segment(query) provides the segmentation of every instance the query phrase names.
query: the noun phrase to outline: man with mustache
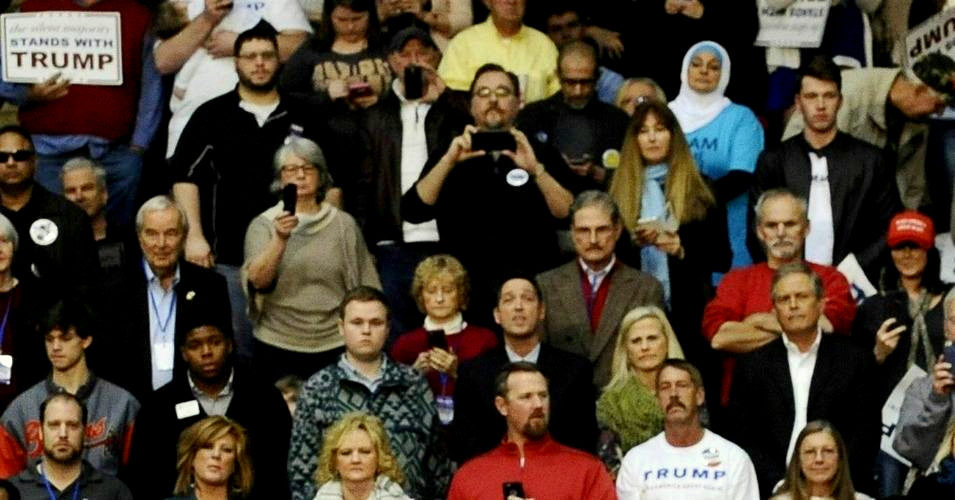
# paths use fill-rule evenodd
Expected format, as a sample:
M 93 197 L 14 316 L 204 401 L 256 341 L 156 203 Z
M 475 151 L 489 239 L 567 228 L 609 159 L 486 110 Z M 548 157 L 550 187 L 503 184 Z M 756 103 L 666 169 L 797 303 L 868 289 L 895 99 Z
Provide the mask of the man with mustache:
M 843 436 L 850 461 L 852 481 L 857 491 L 872 492 L 872 469 L 880 438 L 880 413 L 874 392 L 874 354 L 854 345 L 844 335 L 823 335 L 821 320 L 824 305 L 823 286 L 818 275 L 805 262 L 795 262 L 781 266 L 772 277 L 771 294 L 775 314 L 783 334 L 768 344 L 740 358 L 736 364 L 730 402 L 734 441 L 747 451 L 756 466 L 761 497 L 768 497 L 772 488 L 784 475 L 787 462 L 792 458 L 797 436 L 807 422 L 820 419 L 828 420 Z
M 623 459 L 616 483 L 618 496 L 622 500 L 637 499 L 702 498 L 718 498 L 746 500 L 759 498 L 755 471 L 749 456 L 740 447 L 702 426 L 701 417 L 705 396 L 701 373 L 686 360 L 667 359 L 658 373 L 656 382 L 658 402 L 664 411 L 664 431 L 647 441 L 631 449 Z
M 541 336 L 544 343 L 587 358 L 594 366 L 594 385 L 601 388 L 609 382 L 612 359 L 618 327 L 625 314 L 635 307 L 653 305 L 663 308 L 662 287 L 655 278 L 620 262 L 613 251 L 622 232 L 619 208 L 606 192 L 591 190 L 580 194 L 571 207 L 571 235 L 577 259 L 537 276 L 537 281 L 540 285 L 544 302 L 552 305 L 542 324 Z
M 495 319 L 503 331 L 504 344 L 460 365 L 454 396 L 455 417 L 451 429 L 451 456 L 460 463 L 499 445 L 506 426 L 493 402 L 497 390 L 492 382 L 503 366 L 510 362 L 525 361 L 536 364 L 538 370 L 550 381 L 548 393 L 554 417 L 549 426 L 555 440 L 562 444 L 593 453 L 597 443 L 597 431 L 594 389 L 590 364 L 584 358 L 541 343 L 539 329 L 546 315 L 540 292 L 532 277 L 514 273 L 500 285 L 497 305 L 494 310 Z
M 477 70 L 470 91 L 470 110 L 474 123 L 453 139 L 446 152 L 430 155 L 419 180 L 402 195 L 400 212 L 405 222 L 421 223 L 435 218 L 443 247 L 462 262 L 472 279 L 471 310 L 484 314 L 493 308 L 494 287 L 504 275 L 514 271 L 541 272 L 561 263 L 556 231 L 560 220 L 566 218 L 580 181 L 554 148 L 531 139 L 512 126 L 521 104 L 521 91 L 517 76 L 496 64 L 486 64 Z M 478 324 L 490 323 L 490 318 L 471 318 Z
M 727 406 L 736 355 L 753 351 L 779 338 L 782 332 L 781 327 L 772 311 L 770 288 L 773 273 L 786 263 L 803 262 L 803 248 L 809 225 L 805 200 L 787 189 L 777 188 L 764 192 L 757 201 L 755 211 L 756 234 L 765 251 L 767 261 L 732 270 L 724 277 L 717 289 L 715 298 L 706 306 L 703 317 L 702 332 L 714 349 L 721 352 L 723 357 L 723 375 L 720 405 Z M 857 308 L 850 295 L 848 281 L 838 270 L 830 266 L 808 263 L 809 267 L 822 278 L 825 299 L 821 326 L 824 333 L 848 334 Z
M 50 395 L 39 406 L 40 424 L 43 446 L 43 458 L 37 466 L 28 468 L 13 478 L 11 482 L 19 490 L 20 498 L 27 500 L 44 500 L 52 498 L 81 498 L 93 500 L 132 500 L 133 496 L 125 485 L 112 475 L 101 472 L 81 458 L 84 445 L 84 431 L 87 427 L 87 412 L 77 397 L 69 393 L 62 392 Z
M 547 379 L 534 363 L 519 361 L 506 364 L 497 375 L 495 381 L 496 393 L 494 404 L 497 411 L 507 421 L 507 431 L 503 443 L 493 450 L 465 463 L 455 475 L 448 498 L 452 500 L 488 500 L 501 498 L 503 487 L 506 500 L 525 498 L 570 498 L 615 499 L 612 480 L 600 461 L 591 455 L 557 443 L 547 434 L 550 415 L 550 394 Z

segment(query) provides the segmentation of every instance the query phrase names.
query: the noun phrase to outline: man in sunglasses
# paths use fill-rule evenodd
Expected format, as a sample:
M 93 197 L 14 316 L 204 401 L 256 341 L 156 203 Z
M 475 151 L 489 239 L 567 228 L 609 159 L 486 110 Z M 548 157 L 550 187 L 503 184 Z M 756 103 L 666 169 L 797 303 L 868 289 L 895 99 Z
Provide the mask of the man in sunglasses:
M 614 106 L 601 102 L 596 95 L 598 73 L 596 47 L 589 41 L 578 40 L 568 42 L 561 46 L 557 61 L 561 91 L 550 98 L 527 105 L 517 117 L 517 127 L 539 141 L 550 144 L 557 148 L 576 174 L 588 180 L 592 188 L 603 189 L 608 179 L 607 170 L 615 168 L 619 165 L 620 150 L 629 120 L 627 114 Z
M 13 274 L 20 281 L 35 287 L 39 299 L 50 303 L 61 295 L 86 293 L 96 282 L 99 268 L 96 248 L 89 218 L 82 210 L 64 198 L 50 192 L 35 182 L 36 154 L 30 133 L 19 125 L 0 128 L 0 212 L 12 222 L 19 236 L 19 243 L 13 260 Z

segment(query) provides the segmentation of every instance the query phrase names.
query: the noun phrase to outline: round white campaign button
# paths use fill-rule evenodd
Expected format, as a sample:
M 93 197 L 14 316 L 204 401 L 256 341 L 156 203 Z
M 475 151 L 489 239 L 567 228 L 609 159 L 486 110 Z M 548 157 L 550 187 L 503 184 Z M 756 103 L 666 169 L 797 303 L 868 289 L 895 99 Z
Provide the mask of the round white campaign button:
M 506 178 L 507 183 L 512 186 L 517 187 L 521 186 L 527 183 L 530 178 L 530 174 L 525 170 L 518 168 L 514 168 L 507 173 Z
M 29 233 L 34 243 L 41 246 L 46 246 L 55 242 L 58 236 L 58 227 L 54 222 L 48 219 L 42 218 L 33 222 L 29 229 Z

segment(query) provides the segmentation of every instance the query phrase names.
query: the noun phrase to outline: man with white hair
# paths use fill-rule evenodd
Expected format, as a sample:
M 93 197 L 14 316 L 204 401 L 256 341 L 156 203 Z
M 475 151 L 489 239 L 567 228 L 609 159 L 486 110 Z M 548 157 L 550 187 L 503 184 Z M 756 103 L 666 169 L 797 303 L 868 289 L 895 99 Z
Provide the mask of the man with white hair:
M 183 254 L 185 236 L 188 230 L 188 222 L 182 208 L 167 196 L 156 196 L 145 202 L 136 215 L 136 230 L 143 257 L 141 262 L 131 263 L 120 295 L 114 299 L 116 318 L 113 322 L 115 338 L 108 343 L 108 349 L 114 350 L 106 359 L 115 360 L 117 372 L 113 379 L 124 385 L 140 399 L 171 381 L 174 369 L 182 362 L 174 348 L 184 337 L 186 324 L 178 318 L 190 311 L 206 309 L 206 314 L 218 319 L 224 329 L 231 326 L 231 312 L 224 278 L 209 269 L 205 269 L 185 261 Z

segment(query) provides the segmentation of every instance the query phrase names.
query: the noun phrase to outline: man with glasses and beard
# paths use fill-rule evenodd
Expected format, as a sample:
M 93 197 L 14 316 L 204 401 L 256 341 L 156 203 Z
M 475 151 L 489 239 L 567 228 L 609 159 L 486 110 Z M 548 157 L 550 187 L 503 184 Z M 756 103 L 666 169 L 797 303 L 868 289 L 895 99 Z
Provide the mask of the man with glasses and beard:
M 470 110 L 474 123 L 453 139 L 446 152 L 432 155 L 424 167 L 421 178 L 402 196 L 400 213 L 406 222 L 419 223 L 435 219 L 444 249 L 459 259 L 472 277 L 471 310 L 485 314 L 493 309 L 496 284 L 505 276 L 517 270 L 537 273 L 561 264 L 556 231 L 561 220 L 567 217 L 574 194 L 580 191 L 579 182 L 556 150 L 529 138 L 513 126 L 521 101 L 518 76 L 490 62 L 477 70 L 470 89 Z M 471 318 L 476 323 L 490 326 L 490 318 Z
M 503 490 L 506 499 L 523 498 L 570 498 L 615 499 L 612 480 L 600 461 L 591 455 L 560 444 L 550 438 L 548 431 L 550 416 L 550 397 L 547 380 L 534 363 L 519 361 L 506 364 L 495 379 L 496 393 L 494 403 L 497 410 L 506 419 L 507 429 L 504 442 L 496 448 L 465 463 L 454 476 L 448 500 L 481 499 L 500 499 Z
M 701 415 L 705 398 L 702 378 L 698 369 L 685 360 L 667 359 L 656 376 L 657 398 L 664 413 L 664 431 L 630 450 L 623 459 L 617 481 L 617 492 L 620 499 L 717 498 L 744 500 L 759 498 L 756 475 L 750 457 L 739 447 L 702 426 Z
M 102 473 L 81 459 L 84 440 L 84 429 L 86 425 L 86 409 L 76 397 L 67 393 L 57 393 L 47 398 L 40 406 L 42 436 L 44 445 L 42 460 L 34 467 L 28 468 L 13 478 L 12 483 L 18 489 L 22 500 L 48 500 L 52 498 L 64 498 L 96 500 L 132 500 L 133 496 L 125 485 L 117 478 Z
M 267 23 L 261 22 L 253 28 L 240 34 L 235 43 L 235 66 L 240 81 L 235 89 L 200 106 L 188 122 L 170 162 L 175 178 L 172 193 L 185 210 L 189 229 L 185 244 L 185 260 L 203 267 L 214 268 L 227 279 L 233 313 L 233 325 L 238 355 L 251 358 L 251 325 L 245 315 L 246 304 L 239 272 L 244 259 L 243 251 L 246 229 L 253 218 L 276 203 L 270 188 L 274 179 L 272 156 L 288 136 L 304 136 L 320 144 L 336 180 L 342 179 L 333 168 L 338 164 L 334 139 L 329 131 L 307 117 L 308 109 L 279 92 L 276 87 L 279 68 L 279 49 L 275 30 Z M 341 193 L 332 188 L 326 198 L 335 205 Z

